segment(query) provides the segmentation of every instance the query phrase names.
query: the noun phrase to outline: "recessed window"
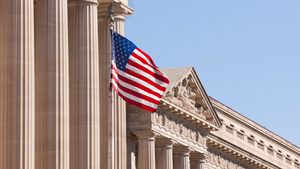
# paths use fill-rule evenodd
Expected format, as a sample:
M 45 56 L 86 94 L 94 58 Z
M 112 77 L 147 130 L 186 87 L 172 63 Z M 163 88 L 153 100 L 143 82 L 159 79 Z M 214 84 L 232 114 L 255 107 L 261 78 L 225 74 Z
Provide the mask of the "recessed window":
M 278 150 L 279 153 L 281 153 L 281 150 Z
M 254 138 L 254 136 L 252 135 L 249 136 L 252 138 Z
M 288 155 L 286 156 L 290 158 L 290 155 Z
M 243 139 L 244 139 L 244 134 L 240 132 L 237 132 L 237 137 Z
M 264 150 L 264 145 L 262 143 L 258 143 L 258 148 L 261 148 L 259 149 Z
M 260 142 L 261 143 L 263 144 L 264 143 L 261 139 Z
M 274 148 L 270 145 L 269 146 L 270 148 Z
M 233 134 L 233 129 L 231 127 L 227 126 L 226 127 L 226 131 L 232 134 Z
M 273 150 L 272 148 L 267 148 L 267 152 L 272 155 L 274 155 Z
M 254 140 L 252 138 L 248 137 L 248 143 L 252 144 L 253 146 L 254 144 Z
M 244 130 L 239 130 L 243 133 L 244 133 Z
M 282 154 L 277 152 L 277 157 L 282 160 L 282 156 L 283 158 Z
M 230 127 L 234 127 L 234 125 L 232 124 L 230 124 Z
M 299 162 L 297 161 L 299 160 L 295 159 L 296 162 Z

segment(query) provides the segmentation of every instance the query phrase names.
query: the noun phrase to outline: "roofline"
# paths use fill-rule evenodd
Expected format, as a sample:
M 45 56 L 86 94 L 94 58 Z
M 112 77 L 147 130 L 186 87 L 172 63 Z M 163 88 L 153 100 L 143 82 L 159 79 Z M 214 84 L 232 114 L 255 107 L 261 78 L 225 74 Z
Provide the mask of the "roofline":
M 228 106 L 215 99 L 210 96 L 209 97 L 209 98 L 215 101 L 229 109 L 245 118 L 250 121 L 252 122 L 260 127 L 264 128 L 264 129 L 278 137 L 291 144 L 291 145 L 296 147 L 296 149 L 297 147 L 299 152 L 300 150 L 300 146 L 299 148 L 298 146 L 283 138 L 277 134 L 273 132 L 259 124 L 252 120 L 240 113 L 234 110 Z

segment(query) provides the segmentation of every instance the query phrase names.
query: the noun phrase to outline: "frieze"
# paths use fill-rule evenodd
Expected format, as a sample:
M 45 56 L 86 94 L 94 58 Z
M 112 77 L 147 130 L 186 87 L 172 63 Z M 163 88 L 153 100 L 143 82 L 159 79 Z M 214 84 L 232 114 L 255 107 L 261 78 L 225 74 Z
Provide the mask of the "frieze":
M 227 155 L 224 154 L 220 152 L 217 152 L 211 149 L 209 149 L 206 156 L 206 162 L 219 167 L 223 169 L 246 169 L 246 165 L 241 163 L 236 160 L 235 160 Z M 250 167 L 248 166 L 247 166 L 248 169 Z
M 156 125 L 165 127 L 166 128 L 173 132 L 174 132 L 195 142 L 199 143 L 203 145 L 206 145 L 206 142 L 205 135 L 198 130 L 193 126 L 184 122 L 185 121 L 181 121 L 170 115 L 166 114 L 163 112 L 159 110 L 156 111 L 158 112 L 152 112 L 154 115 L 155 119 L 154 121 Z

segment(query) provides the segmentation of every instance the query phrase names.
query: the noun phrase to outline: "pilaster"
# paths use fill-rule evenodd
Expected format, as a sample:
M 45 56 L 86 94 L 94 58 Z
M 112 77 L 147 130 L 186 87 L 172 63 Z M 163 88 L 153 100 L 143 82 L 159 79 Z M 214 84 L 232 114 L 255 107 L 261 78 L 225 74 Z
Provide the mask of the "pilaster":
M 30 169 L 34 168 L 34 113 L 35 109 L 34 105 L 34 4 L 33 0 L 0 0 L 0 169 L 7 169 L 13 168 L 22 169 Z
M 68 0 L 69 34 L 69 51 L 70 55 L 69 59 L 70 73 L 70 168 L 75 169 L 100 169 L 100 132 L 99 87 L 99 55 L 98 36 L 97 13 L 97 7 L 98 5 L 97 0 Z
M 138 148 L 138 168 L 145 169 L 155 169 L 156 166 L 155 161 L 155 140 L 156 134 L 151 132 L 152 131 L 134 131 L 133 134 L 135 134 L 138 138 L 139 145 Z
M 178 146 L 174 147 L 174 169 L 190 169 L 190 155 L 191 149 L 189 147 L 185 146 Z
M 110 127 L 114 127 L 114 166 L 116 169 L 123 168 L 126 164 L 126 123 L 126 103 L 113 91 L 114 99 L 115 97 L 114 106 L 115 113 L 114 116 L 113 126 L 110 126 L 110 116 L 111 118 L 110 110 L 109 93 L 110 71 L 110 37 L 108 15 L 108 7 L 110 3 L 115 1 L 100 1 L 98 9 L 98 22 L 99 44 L 99 73 L 100 79 L 100 100 L 101 138 L 101 168 L 108 168 L 108 157 L 109 151 L 108 147 L 109 143 L 109 139 Z M 114 14 L 115 21 L 114 22 L 114 31 L 115 31 L 123 35 L 124 33 L 124 16 L 133 12 L 133 9 L 132 9 L 122 2 L 117 1 L 119 2 L 115 2 L 114 9 L 115 13 Z
M 35 27 L 36 42 L 35 71 L 35 92 L 36 99 L 35 103 L 36 107 L 35 118 L 35 168 L 52 169 L 69 169 L 69 139 L 69 70 L 68 26 L 67 5 L 67 1 L 57 0 L 36 0 Z

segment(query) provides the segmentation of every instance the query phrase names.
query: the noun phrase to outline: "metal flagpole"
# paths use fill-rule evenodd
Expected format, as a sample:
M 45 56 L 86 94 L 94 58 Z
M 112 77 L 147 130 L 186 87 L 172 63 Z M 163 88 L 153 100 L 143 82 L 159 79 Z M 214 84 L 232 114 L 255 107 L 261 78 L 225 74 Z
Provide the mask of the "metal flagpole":
M 114 95 L 112 87 L 109 88 L 110 92 L 110 111 L 109 128 L 109 145 L 108 150 L 109 148 L 108 161 L 108 169 L 114 169 L 114 111 L 115 113 L 114 107 L 115 95 Z M 108 18 L 110 22 L 109 26 L 113 31 L 114 22 L 113 24 L 114 20 L 113 14 L 116 13 L 112 10 L 114 10 L 114 3 L 111 3 L 108 7 L 108 12 L 109 16 Z M 111 57 L 112 53 L 111 48 L 111 36 L 110 36 L 109 37 L 109 52 L 108 50 L 110 61 L 110 71 L 112 71 L 111 68 Z M 110 30 L 108 31 L 109 35 L 110 35 Z M 111 78 L 109 75 L 109 79 Z

